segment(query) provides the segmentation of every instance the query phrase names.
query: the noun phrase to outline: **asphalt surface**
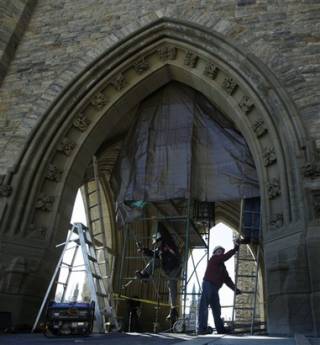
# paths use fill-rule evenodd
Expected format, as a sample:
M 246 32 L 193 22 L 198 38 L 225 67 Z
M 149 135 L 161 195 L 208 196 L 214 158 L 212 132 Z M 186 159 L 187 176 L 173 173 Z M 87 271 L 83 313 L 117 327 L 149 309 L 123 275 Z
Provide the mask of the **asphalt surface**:
M 58 337 L 48 338 L 41 334 L 34 334 L 26 333 L 22 334 L 0 334 L 0 345 L 66 345 L 77 344 L 100 345 L 172 345 L 259 345 L 320 345 L 320 338 L 309 338 L 308 343 L 301 342 L 292 337 L 288 338 L 262 336 L 249 336 L 215 335 L 193 336 L 178 333 L 161 333 L 157 334 L 149 333 L 111 333 L 102 335 L 100 334 L 94 334 L 88 337 Z

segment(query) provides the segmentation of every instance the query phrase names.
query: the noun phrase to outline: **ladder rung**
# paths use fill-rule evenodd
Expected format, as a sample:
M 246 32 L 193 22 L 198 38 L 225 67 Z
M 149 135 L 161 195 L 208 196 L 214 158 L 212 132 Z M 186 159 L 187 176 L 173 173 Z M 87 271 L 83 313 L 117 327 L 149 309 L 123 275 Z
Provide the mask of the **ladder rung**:
M 100 275 L 93 273 L 92 272 L 92 276 L 97 279 L 101 280 L 102 278 Z
M 66 266 L 70 268 L 71 267 L 73 266 L 71 265 L 63 262 L 62 261 L 61 266 Z
M 108 298 L 107 294 L 97 292 L 97 294 L 96 292 L 97 296 L 106 298 L 107 296 Z
M 249 258 L 243 258 L 239 257 L 238 259 L 239 261 L 243 261 L 256 262 L 256 260 Z
M 94 204 L 89 206 L 88 208 L 90 209 L 98 206 L 98 204 L 96 203 Z
M 87 194 L 88 196 L 93 194 L 96 193 L 97 190 L 95 188 L 94 190 L 88 191 Z
M 254 310 L 254 308 L 252 307 L 236 307 L 235 305 L 234 309 L 245 310 Z
M 238 277 L 247 278 L 254 278 L 257 276 L 255 275 L 250 275 L 240 274 L 239 276 L 239 273 L 237 277 L 240 278 Z
M 254 294 L 254 291 L 241 291 L 241 294 Z M 239 295 L 238 294 L 238 296 L 239 296 Z
M 90 255 L 88 255 L 89 260 L 93 262 L 97 262 L 97 259 Z
M 128 256 L 124 258 L 129 259 L 141 259 L 139 260 L 144 259 L 144 260 L 146 259 L 142 256 Z
M 59 284 L 65 286 L 68 284 L 61 282 L 57 281 L 56 284 Z
M 91 223 L 93 223 L 97 221 L 100 221 L 102 219 L 99 217 L 97 218 L 91 219 Z

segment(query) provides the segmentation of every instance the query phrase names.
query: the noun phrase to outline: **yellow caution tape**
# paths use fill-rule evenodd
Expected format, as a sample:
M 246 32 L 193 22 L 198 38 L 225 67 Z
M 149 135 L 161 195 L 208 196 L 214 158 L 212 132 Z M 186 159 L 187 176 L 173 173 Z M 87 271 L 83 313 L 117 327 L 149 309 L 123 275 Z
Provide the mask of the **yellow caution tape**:
M 166 303 L 159 302 L 159 303 L 155 301 L 145 299 L 130 297 L 123 295 L 115 293 L 114 292 L 113 296 L 118 299 L 121 300 L 129 300 L 138 301 L 143 303 L 156 305 L 163 306 L 170 306 L 170 304 Z

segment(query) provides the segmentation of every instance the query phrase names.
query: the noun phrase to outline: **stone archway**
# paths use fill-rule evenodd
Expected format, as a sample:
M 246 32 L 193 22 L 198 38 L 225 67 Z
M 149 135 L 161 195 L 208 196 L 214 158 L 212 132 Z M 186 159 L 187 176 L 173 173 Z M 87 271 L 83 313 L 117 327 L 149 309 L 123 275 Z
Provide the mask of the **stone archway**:
M 3 208 L 3 236 L 9 256 L 5 259 L 8 264 L 20 256 L 26 260 L 24 267 L 25 283 L 13 298 L 18 301 L 21 308 L 30 310 L 29 316 L 34 313 L 56 256 L 53 245 L 63 239 L 69 220 L 75 193 L 82 180 L 83 172 L 92 156 L 105 139 L 121 132 L 121 124 L 129 110 L 154 91 L 172 79 L 188 85 L 202 93 L 218 108 L 238 125 L 250 148 L 256 164 L 261 187 L 265 257 L 267 264 L 267 286 L 270 333 L 293 333 L 298 323 L 311 332 L 312 326 L 308 265 L 304 243 L 299 238 L 305 227 L 303 194 L 299 166 L 304 162 L 305 136 L 294 106 L 273 74 L 255 58 L 229 42 L 220 35 L 190 24 L 166 19 L 162 19 L 135 33 L 108 51 L 84 70 L 52 105 L 44 119 L 34 131 L 16 167 L 16 173 L 10 177 L 12 192 L 8 197 Z M 299 266 L 306 269 L 296 269 L 297 262 L 293 254 L 293 264 L 288 264 L 288 255 L 283 256 L 281 251 L 287 251 L 286 241 L 292 241 L 295 253 L 300 252 Z M 298 297 L 305 305 L 305 315 L 294 316 L 296 309 L 290 305 Z M 302 281 L 301 286 L 290 289 L 295 279 Z M 36 280 L 43 280 L 36 292 L 32 287 Z M 12 279 L 9 272 L 3 280 L 9 286 Z M 286 312 L 277 309 L 283 303 Z M 5 288 L 2 295 L 9 294 Z

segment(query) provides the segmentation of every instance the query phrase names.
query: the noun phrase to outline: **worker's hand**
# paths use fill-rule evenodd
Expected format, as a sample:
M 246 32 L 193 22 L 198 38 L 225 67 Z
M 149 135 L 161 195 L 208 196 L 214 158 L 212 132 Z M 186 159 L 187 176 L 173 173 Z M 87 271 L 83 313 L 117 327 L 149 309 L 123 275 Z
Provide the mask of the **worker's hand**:
M 237 288 L 235 292 L 236 296 L 237 295 L 241 294 L 241 290 Z
M 141 253 L 143 249 L 141 242 L 136 242 L 137 249 L 138 253 Z

